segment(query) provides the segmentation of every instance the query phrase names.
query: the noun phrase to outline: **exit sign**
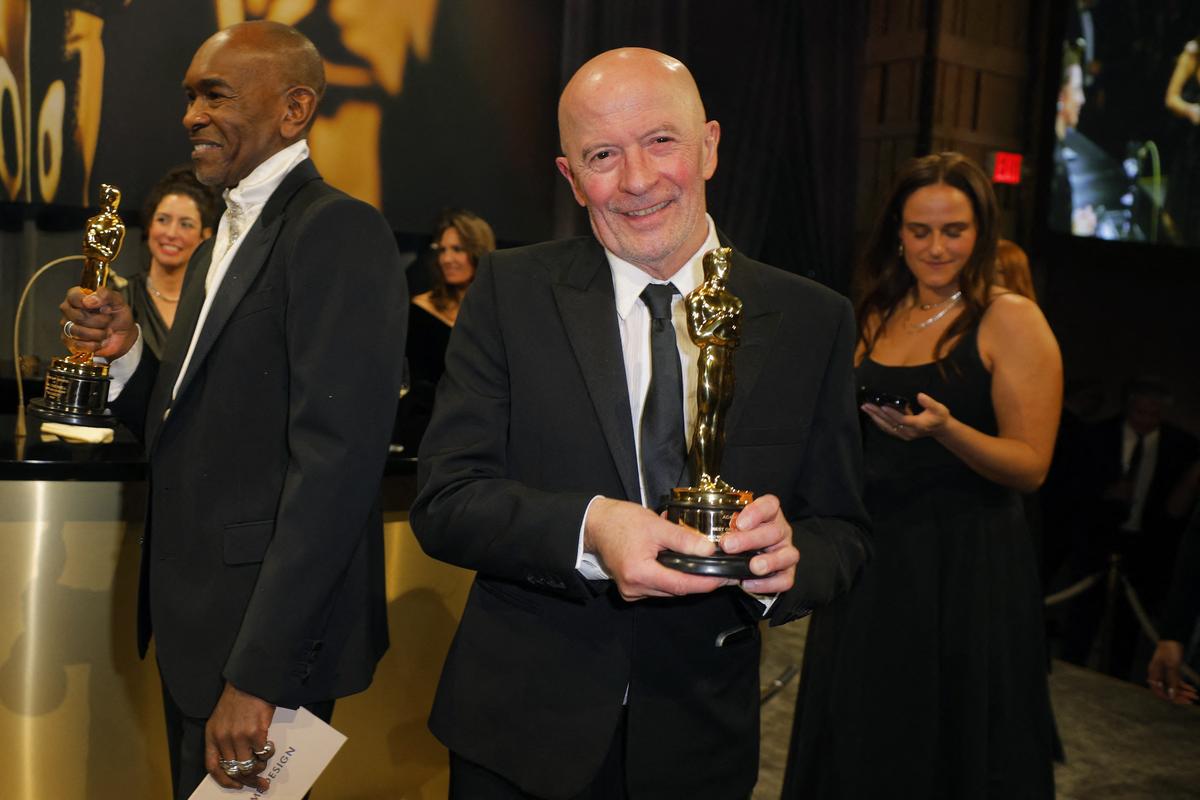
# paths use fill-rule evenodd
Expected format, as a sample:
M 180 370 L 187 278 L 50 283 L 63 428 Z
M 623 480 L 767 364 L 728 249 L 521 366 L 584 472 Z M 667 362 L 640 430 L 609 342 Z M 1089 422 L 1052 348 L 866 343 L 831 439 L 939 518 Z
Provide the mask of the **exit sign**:
M 1023 158 L 1022 154 L 1002 151 L 994 151 L 993 158 L 992 180 L 996 184 L 1020 184 L 1021 170 Z

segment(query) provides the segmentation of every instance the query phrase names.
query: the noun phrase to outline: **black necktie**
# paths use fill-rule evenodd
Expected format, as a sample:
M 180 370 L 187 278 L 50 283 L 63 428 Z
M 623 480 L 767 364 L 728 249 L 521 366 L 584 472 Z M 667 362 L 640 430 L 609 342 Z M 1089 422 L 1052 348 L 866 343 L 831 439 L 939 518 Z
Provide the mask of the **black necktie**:
M 683 388 L 681 367 L 674 328 L 671 321 L 671 300 L 677 290 L 673 284 L 648 284 L 640 296 L 651 314 L 650 348 L 651 352 L 651 377 L 640 423 L 641 463 L 646 494 L 646 505 L 652 508 L 660 507 L 681 476 L 686 456 L 683 416 Z

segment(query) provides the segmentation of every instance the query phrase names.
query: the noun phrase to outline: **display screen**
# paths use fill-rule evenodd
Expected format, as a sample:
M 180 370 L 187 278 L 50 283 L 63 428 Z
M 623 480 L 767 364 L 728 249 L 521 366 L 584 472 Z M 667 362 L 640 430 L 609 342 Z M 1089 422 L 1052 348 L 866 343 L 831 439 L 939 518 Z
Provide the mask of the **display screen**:
M 1067 0 L 1054 121 L 1049 227 L 1062 233 L 1106 239 L 1200 247 L 1200 3 L 1165 0 Z

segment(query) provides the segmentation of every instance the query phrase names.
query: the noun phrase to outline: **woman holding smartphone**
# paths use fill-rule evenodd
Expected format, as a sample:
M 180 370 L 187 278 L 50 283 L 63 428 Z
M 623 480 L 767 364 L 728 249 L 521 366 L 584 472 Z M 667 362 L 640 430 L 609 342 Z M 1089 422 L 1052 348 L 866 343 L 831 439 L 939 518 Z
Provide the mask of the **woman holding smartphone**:
M 857 373 L 863 392 L 866 501 L 874 523 L 875 556 L 852 593 L 815 616 L 809 632 L 784 798 L 910 797 L 1052 798 L 1052 726 L 1036 560 L 1018 493 L 1037 489 L 1049 469 L 1061 404 L 1062 362 L 1055 338 L 1036 303 L 995 283 L 996 198 L 985 174 L 962 154 L 944 153 L 911 161 L 902 168 L 868 246 L 857 280 L 859 333 Z

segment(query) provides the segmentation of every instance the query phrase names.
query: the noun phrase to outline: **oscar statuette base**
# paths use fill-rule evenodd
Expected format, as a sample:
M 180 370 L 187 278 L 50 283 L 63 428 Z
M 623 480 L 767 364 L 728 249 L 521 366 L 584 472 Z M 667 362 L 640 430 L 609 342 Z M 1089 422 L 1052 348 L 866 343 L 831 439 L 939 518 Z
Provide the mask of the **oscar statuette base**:
M 55 358 L 46 374 L 43 397 L 30 401 L 28 411 L 31 415 L 52 422 L 91 427 L 115 427 L 118 423 L 107 407 L 109 383 L 108 365 L 92 363 L 80 364 L 65 358 Z
M 751 571 L 749 565 L 752 554 L 718 554 L 711 556 L 694 556 L 668 551 L 661 551 L 657 557 L 657 561 L 667 567 L 690 574 L 729 578 L 741 580 L 756 577 Z
M 754 553 L 725 554 L 719 551 L 720 538 L 729 530 L 738 511 L 750 503 L 754 497 L 751 492 L 708 486 L 704 487 L 682 487 L 673 489 L 667 507 L 667 519 L 691 528 L 718 546 L 718 552 L 710 556 L 695 556 L 669 551 L 661 551 L 656 559 L 665 566 L 691 574 L 740 579 L 755 578 L 748 565 Z

